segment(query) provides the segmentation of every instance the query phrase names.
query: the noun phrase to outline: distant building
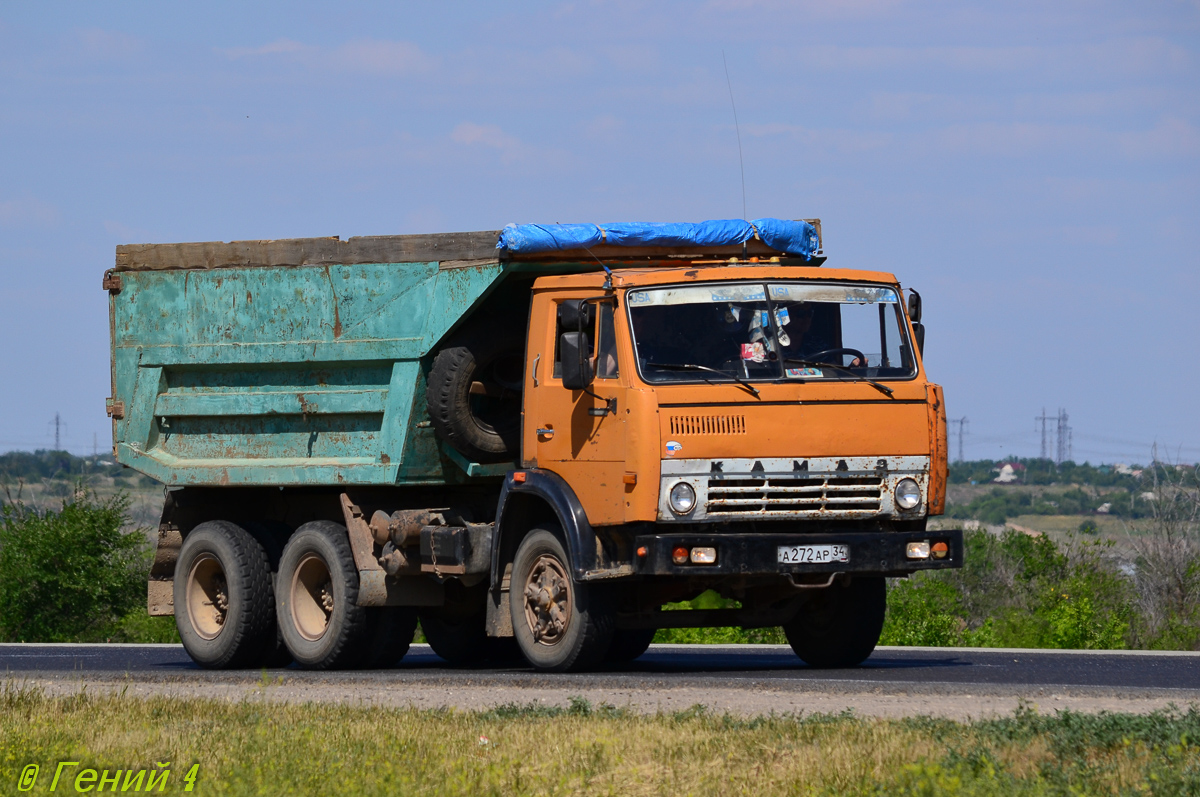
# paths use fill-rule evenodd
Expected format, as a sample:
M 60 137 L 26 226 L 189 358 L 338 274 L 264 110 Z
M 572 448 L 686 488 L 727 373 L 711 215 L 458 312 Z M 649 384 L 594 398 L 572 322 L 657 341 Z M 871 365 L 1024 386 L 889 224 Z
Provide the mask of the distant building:
M 992 470 L 999 474 L 993 481 L 996 483 L 1010 483 L 1024 480 L 1025 465 L 1015 462 L 1008 462 Z

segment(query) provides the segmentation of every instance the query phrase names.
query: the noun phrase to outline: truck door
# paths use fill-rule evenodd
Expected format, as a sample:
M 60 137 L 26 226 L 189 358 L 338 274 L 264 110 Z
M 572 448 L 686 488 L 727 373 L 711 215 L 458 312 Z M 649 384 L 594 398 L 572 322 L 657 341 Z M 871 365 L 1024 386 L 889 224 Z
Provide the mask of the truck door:
M 523 442 L 523 458 L 527 467 L 535 466 L 558 473 L 572 486 L 593 525 L 623 523 L 625 512 L 624 483 L 626 452 L 625 385 L 619 369 L 614 299 L 596 300 L 593 293 L 589 303 L 593 305 L 592 320 L 586 331 L 596 378 L 588 390 L 569 390 L 563 386 L 560 342 L 562 333 L 558 319 L 558 306 L 561 301 L 588 297 L 567 295 L 535 296 L 530 325 L 529 367 L 525 395 Z

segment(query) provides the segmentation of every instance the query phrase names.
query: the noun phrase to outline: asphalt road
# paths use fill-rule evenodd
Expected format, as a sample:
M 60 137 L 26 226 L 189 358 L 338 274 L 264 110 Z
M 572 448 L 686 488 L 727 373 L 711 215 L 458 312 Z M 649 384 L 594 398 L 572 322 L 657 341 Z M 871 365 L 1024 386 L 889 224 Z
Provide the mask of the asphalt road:
M 444 685 L 511 685 L 606 686 L 632 690 L 704 685 L 738 689 L 754 688 L 886 692 L 965 692 L 1006 694 L 1041 687 L 1117 695 L 1150 694 L 1195 699 L 1200 693 L 1200 653 L 1087 652 L 975 649 L 880 648 L 861 667 L 845 670 L 817 670 L 803 665 L 786 646 L 693 646 L 657 645 L 632 664 L 598 673 L 554 675 L 537 674 L 523 666 L 499 669 L 458 669 L 449 667 L 424 645 L 415 645 L 397 668 L 371 672 L 311 673 L 292 667 L 274 672 L 290 680 L 322 682 L 370 682 L 374 684 L 437 683 Z M 0 672 L 6 677 L 64 678 L 239 682 L 262 677 L 261 671 L 215 672 L 197 668 L 180 646 L 0 644 Z

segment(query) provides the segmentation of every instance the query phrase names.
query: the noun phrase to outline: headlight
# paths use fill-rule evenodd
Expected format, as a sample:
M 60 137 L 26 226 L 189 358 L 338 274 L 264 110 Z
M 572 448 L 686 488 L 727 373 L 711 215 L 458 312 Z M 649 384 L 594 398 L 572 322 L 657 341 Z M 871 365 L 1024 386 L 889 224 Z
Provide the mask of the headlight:
M 921 492 L 919 484 L 915 480 L 906 478 L 899 481 L 895 489 L 895 501 L 898 507 L 903 510 L 911 510 L 917 507 L 921 501 Z
M 691 485 L 686 482 L 678 482 L 671 488 L 669 496 L 669 503 L 673 512 L 680 515 L 689 513 L 694 507 L 696 502 L 696 497 L 695 492 Z

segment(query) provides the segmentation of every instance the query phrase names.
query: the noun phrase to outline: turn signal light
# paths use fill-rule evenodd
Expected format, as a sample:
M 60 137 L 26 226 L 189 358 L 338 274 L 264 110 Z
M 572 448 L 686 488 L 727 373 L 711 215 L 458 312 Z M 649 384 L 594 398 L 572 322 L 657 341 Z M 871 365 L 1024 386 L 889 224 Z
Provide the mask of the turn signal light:
M 928 541 L 911 542 L 906 545 L 906 557 L 909 559 L 929 559 L 931 547 Z
M 674 548 L 672 555 L 672 560 L 674 564 L 679 565 L 686 564 L 689 560 L 689 552 L 687 548 L 681 546 Z
M 945 558 L 948 554 L 948 544 L 943 541 L 935 542 L 931 547 L 931 553 L 934 558 L 941 559 Z

